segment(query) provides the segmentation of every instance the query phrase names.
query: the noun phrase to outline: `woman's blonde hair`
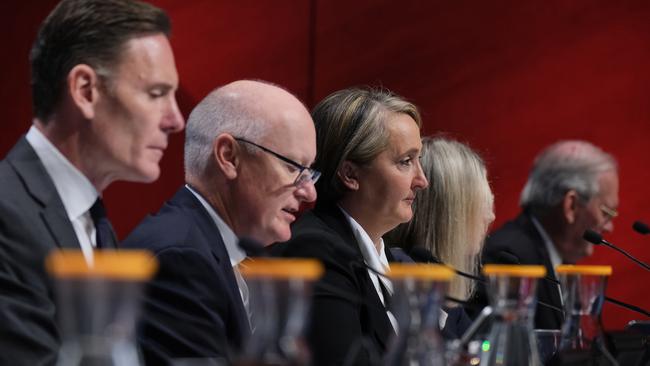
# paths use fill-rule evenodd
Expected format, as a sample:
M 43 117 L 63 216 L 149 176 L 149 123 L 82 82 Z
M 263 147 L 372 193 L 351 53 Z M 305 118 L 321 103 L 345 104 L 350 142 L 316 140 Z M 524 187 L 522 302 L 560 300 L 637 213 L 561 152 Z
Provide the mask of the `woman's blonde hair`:
M 428 188 L 418 193 L 414 203 L 414 215 L 412 221 L 400 225 L 388 234 L 386 238 L 389 244 L 403 247 L 407 252 L 415 246 L 421 246 L 428 250 L 440 261 L 464 272 L 477 274 L 478 270 L 480 250 L 489 224 L 493 218 L 493 197 L 487 178 L 485 164 L 478 154 L 466 145 L 440 137 L 424 137 L 423 143 L 421 163 L 429 184 Z M 464 277 L 456 276 L 450 285 L 449 295 L 463 300 L 468 299 L 474 288 L 473 281 Z
M 420 128 L 421 120 L 417 107 L 385 89 L 365 88 L 350 88 L 335 92 L 324 99 L 314 108 L 312 115 L 315 125 L 317 137 L 317 153 L 314 168 L 321 172 L 321 177 L 316 186 L 319 201 L 335 202 L 341 199 L 346 190 L 336 174 L 345 160 L 361 165 L 367 164 L 388 147 L 389 135 L 385 125 L 392 113 L 406 114 L 412 118 Z

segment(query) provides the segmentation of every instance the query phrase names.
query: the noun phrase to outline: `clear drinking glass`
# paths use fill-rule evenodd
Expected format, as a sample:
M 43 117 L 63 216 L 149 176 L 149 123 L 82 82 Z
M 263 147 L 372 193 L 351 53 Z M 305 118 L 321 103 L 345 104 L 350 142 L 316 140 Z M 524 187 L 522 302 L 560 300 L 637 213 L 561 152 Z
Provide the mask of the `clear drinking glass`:
M 488 296 L 494 312 L 494 318 L 486 339 L 481 343 L 480 365 L 520 366 L 525 365 L 532 366 L 541 365 L 533 329 L 533 322 L 536 303 L 536 292 L 537 278 L 546 276 L 546 269 L 542 266 L 506 265 L 484 265 L 483 272 L 488 279 Z
M 601 314 L 604 301 L 604 295 L 608 276 L 612 274 L 612 266 L 560 265 L 556 269 L 562 288 L 562 295 L 565 311 L 565 321 L 562 327 L 562 335 L 558 354 L 559 362 L 573 362 L 579 360 L 594 360 L 598 353 L 604 350 Z
M 157 262 L 147 251 L 107 250 L 94 251 L 92 264 L 87 264 L 82 252 L 77 250 L 62 250 L 51 253 L 46 261 L 47 270 L 54 279 L 54 289 L 57 305 L 57 313 L 62 345 L 58 360 L 58 366 L 137 366 L 141 364 L 135 336 L 135 326 L 140 307 L 141 293 L 144 284 L 154 273 L 157 268 Z
M 446 266 L 427 264 L 391 264 L 389 274 L 394 291 L 389 308 L 396 321 L 397 329 L 396 336 L 391 342 L 383 364 L 387 366 L 436 366 L 445 364 L 445 348 L 440 331 L 439 318 L 442 305 L 444 301 L 449 281 L 454 275 L 453 270 Z
M 250 315 L 252 330 L 251 336 L 245 343 L 242 353 L 236 360 L 235 365 L 308 365 L 311 357 L 304 337 L 306 321 L 309 309 L 312 284 L 322 275 L 323 267 L 319 261 L 307 259 L 252 258 L 240 263 L 240 270 L 248 287 L 250 299 Z

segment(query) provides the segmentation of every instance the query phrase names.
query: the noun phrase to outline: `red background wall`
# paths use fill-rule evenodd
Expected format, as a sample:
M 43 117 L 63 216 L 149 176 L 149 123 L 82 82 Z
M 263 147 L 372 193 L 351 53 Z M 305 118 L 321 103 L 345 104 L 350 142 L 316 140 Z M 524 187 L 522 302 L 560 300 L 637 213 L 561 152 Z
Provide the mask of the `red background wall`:
M 650 263 L 649 241 L 630 230 L 634 219 L 650 219 L 646 164 L 650 113 L 650 3 L 644 0 L 620 2 L 586 0 L 492 1 L 379 1 L 305 0 L 185 1 L 159 0 L 154 2 L 169 11 L 174 25 L 172 40 L 181 81 L 178 99 L 184 115 L 213 88 L 239 78 L 260 78 L 284 85 L 310 106 L 334 90 L 358 84 L 382 85 L 410 99 L 420 107 L 425 119 L 424 134 L 444 132 L 477 148 L 486 159 L 496 197 L 497 226 L 518 213 L 517 201 L 531 162 L 538 151 L 558 139 L 575 138 L 588 139 L 618 157 L 621 177 L 621 215 L 616 221 L 616 231 L 607 238 Z M 29 126 L 31 119 L 28 52 L 39 25 L 56 1 L 4 1 L 0 6 L 0 28 L 6 53 L 0 59 L 0 103 L 4 116 L 0 138 L 0 154 L 4 155 Z M 153 212 L 182 184 L 182 135 L 174 136 L 162 162 L 163 174 L 155 184 L 114 183 L 105 193 L 109 212 L 120 237 L 124 237 L 146 213 Z M 607 294 L 650 309 L 649 275 L 607 248 L 596 248 L 595 254 L 585 262 L 614 265 Z M 622 328 L 626 322 L 639 316 L 607 304 L 603 313 L 607 328 Z

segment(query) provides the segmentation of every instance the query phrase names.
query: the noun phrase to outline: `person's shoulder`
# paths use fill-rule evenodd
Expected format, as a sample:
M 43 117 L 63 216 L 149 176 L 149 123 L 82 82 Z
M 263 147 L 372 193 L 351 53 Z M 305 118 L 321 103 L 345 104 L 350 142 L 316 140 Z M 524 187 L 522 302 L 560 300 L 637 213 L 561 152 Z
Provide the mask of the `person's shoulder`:
M 482 254 L 483 263 L 498 263 L 502 261 L 502 252 L 506 252 L 514 256 L 523 263 L 535 261 L 538 255 L 538 247 L 544 244 L 542 240 L 529 217 L 524 212 L 516 218 L 506 223 L 500 228 L 488 236 Z
M 277 256 L 294 257 L 302 257 L 326 259 L 336 255 L 336 247 L 344 240 L 341 236 L 315 213 L 312 211 L 308 211 L 301 216 L 292 227 L 292 236 L 288 241 L 274 244 L 270 249 L 271 253 Z
M 143 219 L 122 243 L 122 247 L 127 248 L 137 248 L 148 249 L 156 252 L 173 247 L 183 246 L 188 240 L 192 232 L 197 230 L 196 225 L 191 216 L 187 211 L 179 207 L 170 206 L 167 202 L 160 211 L 154 214 L 149 215 Z
M 535 239 L 531 235 L 531 227 L 528 227 L 533 224 L 529 222 L 521 215 L 514 219 L 507 222 L 490 234 L 488 236 L 486 240 L 486 248 L 506 246 L 515 245 L 512 243 L 521 243 L 517 245 L 524 245 L 529 243 Z

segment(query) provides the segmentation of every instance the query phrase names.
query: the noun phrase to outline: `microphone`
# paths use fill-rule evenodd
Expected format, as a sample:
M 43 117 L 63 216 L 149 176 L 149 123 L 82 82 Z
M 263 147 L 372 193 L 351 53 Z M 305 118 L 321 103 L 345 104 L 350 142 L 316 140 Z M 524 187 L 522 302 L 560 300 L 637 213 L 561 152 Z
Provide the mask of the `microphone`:
M 451 268 L 457 274 L 463 277 L 465 277 L 484 284 L 487 282 L 484 279 L 479 277 L 456 269 L 444 263 L 437 258 L 428 250 L 422 247 L 414 246 L 408 253 L 414 261 L 426 263 L 446 265 Z
M 626 303 L 619 300 L 605 296 L 605 300 L 613 304 L 624 308 L 638 313 L 650 318 L 650 312 L 649 312 L 644 309 L 637 306 Z
M 624 250 L 605 240 L 604 240 L 600 234 L 590 229 L 588 229 L 584 232 L 583 237 L 584 239 L 596 245 L 603 244 L 621 253 L 645 269 L 650 271 L 650 266 L 647 264 L 637 259 L 628 253 Z
M 635 221 L 632 226 L 635 231 L 643 235 L 645 235 L 650 234 L 650 228 L 648 225 L 641 221 Z
M 363 261 L 352 248 L 336 242 L 331 242 L 332 245 L 335 251 L 345 257 L 351 267 L 356 268 L 365 269 L 370 271 L 380 277 L 390 279 L 388 275 L 374 268 Z M 445 296 L 445 300 L 465 306 L 471 307 L 475 307 L 474 305 L 462 300 L 449 296 Z M 429 251 L 421 247 L 420 255 L 426 255 L 427 258 L 434 259 L 431 261 L 426 261 L 427 263 L 438 264 L 444 264 L 432 256 Z M 476 280 L 482 280 L 477 277 L 473 276 Z M 418 262 L 414 256 L 410 257 Z
M 621 301 L 604 295 L 605 302 L 606 301 L 619 306 L 638 313 L 643 315 L 650 318 L 650 313 L 647 311 L 639 307 Z M 499 254 L 506 258 L 510 257 L 515 260 L 510 264 L 519 264 L 519 260 L 515 256 L 510 253 L 506 252 L 500 252 Z M 542 278 L 547 281 L 557 285 L 562 285 L 559 281 L 548 276 Z

